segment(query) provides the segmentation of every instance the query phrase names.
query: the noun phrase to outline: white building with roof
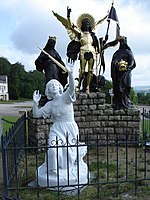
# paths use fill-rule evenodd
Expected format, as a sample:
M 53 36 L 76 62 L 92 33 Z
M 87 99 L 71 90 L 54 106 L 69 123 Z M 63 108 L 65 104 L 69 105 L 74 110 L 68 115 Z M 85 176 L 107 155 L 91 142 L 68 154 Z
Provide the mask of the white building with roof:
M 8 85 L 8 77 L 5 75 L 0 75 L 0 100 L 4 100 L 8 101 L 9 100 Z

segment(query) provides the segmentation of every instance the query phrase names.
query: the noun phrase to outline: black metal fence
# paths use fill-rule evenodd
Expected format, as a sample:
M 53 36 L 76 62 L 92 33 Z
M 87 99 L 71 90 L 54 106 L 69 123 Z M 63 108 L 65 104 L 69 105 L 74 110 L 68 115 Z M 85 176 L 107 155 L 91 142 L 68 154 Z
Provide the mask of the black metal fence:
M 146 140 L 150 140 L 150 111 L 147 111 L 147 110 L 143 108 L 143 110 L 141 114 L 142 116 L 142 128 L 143 138 Z
M 85 146 L 87 147 L 87 153 L 84 158 L 84 162 L 87 163 L 88 168 L 87 179 L 86 183 L 80 183 L 79 179 L 80 175 L 79 167 L 77 167 L 77 183 L 73 185 L 68 181 L 68 185 L 59 185 L 59 169 L 57 172 L 57 178 L 58 186 L 50 186 L 48 180 L 46 186 L 39 186 L 38 167 L 44 162 L 46 158 L 49 159 L 47 153 L 49 148 L 55 148 L 58 157 L 59 148 L 69 149 L 71 147 L 68 143 L 64 145 L 57 143 L 53 146 L 39 146 L 33 147 L 26 145 L 26 115 L 22 116 L 9 133 L 2 137 L 2 150 L 3 166 L 4 192 L 3 199 L 7 199 L 6 197 L 19 199 L 22 200 L 31 200 L 35 199 L 48 200 L 54 200 L 61 199 L 66 200 L 79 199 L 83 200 L 100 199 L 110 199 L 110 197 L 122 197 L 126 195 L 132 196 L 136 195 L 142 189 L 145 191 L 150 189 L 150 148 L 148 135 L 150 134 L 149 129 L 150 120 L 146 121 L 148 114 L 143 111 L 142 118 L 142 128 L 143 132 L 140 140 L 137 136 L 131 141 L 127 132 L 121 137 L 126 139 L 120 141 L 121 135 L 115 133 L 112 141 L 108 132 L 104 138 L 102 138 L 97 134 L 94 140 L 93 140 L 91 135 L 85 135 L 85 144 L 79 143 L 78 138 L 76 142 L 77 156 L 78 157 L 79 148 Z M 69 164 L 66 169 L 69 177 Z M 77 166 L 79 166 L 79 161 L 77 158 Z M 49 176 L 46 173 L 47 181 Z M 45 168 L 48 168 L 47 164 Z
M 2 135 L 1 140 L 2 155 L 3 171 L 3 182 L 4 194 L 7 195 L 8 193 L 9 187 L 15 179 L 16 181 L 17 179 L 17 172 L 21 156 L 22 154 L 23 156 L 23 149 L 22 149 L 26 144 L 26 114 L 23 115 L 23 116 L 19 118 L 19 119 L 9 130 L 9 131 Z

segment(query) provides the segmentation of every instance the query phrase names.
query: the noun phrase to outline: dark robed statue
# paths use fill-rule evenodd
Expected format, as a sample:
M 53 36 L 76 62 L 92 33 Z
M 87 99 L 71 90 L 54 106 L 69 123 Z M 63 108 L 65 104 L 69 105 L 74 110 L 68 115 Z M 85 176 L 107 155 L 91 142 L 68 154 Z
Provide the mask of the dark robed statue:
M 114 95 L 113 102 L 113 108 L 116 109 L 130 109 L 134 108 L 133 104 L 130 99 L 131 81 L 131 72 L 136 66 L 135 60 L 134 59 L 133 54 L 130 48 L 127 43 L 127 38 L 125 37 L 120 36 L 118 40 L 120 44 L 119 49 L 114 53 L 111 64 L 111 75 L 113 86 L 113 91 Z
M 46 83 L 52 79 L 56 79 L 57 80 L 61 83 L 63 87 L 67 84 L 67 79 L 68 73 L 64 73 L 64 71 L 55 63 L 43 52 L 41 52 L 41 53 L 38 58 L 37 58 L 35 62 L 36 68 L 37 70 L 45 73 Z M 61 58 L 59 54 L 55 49 L 56 39 L 56 37 L 49 37 L 48 41 L 43 50 L 64 66 L 66 66 L 65 65 Z

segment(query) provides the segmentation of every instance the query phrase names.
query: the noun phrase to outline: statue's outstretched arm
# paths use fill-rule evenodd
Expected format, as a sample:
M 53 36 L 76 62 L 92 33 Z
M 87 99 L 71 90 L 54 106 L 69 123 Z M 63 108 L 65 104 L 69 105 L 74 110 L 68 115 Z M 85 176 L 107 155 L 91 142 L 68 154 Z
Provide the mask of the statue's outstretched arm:
M 72 96 L 74 93 L 75 89 L 75 85 L 73 75 L 74 64 L 72 63 L 67 63 L 66 66 L 67 72 L 68 70 L 69 82 L 69 86 L 68 91 L 69 89 L 69 94 Z
M 71 10 L 68 6 L 67 8 L 67 15 L 68 25 L 68 29 L 71 29 L 72 27 L 72 25 L 70 17 Z

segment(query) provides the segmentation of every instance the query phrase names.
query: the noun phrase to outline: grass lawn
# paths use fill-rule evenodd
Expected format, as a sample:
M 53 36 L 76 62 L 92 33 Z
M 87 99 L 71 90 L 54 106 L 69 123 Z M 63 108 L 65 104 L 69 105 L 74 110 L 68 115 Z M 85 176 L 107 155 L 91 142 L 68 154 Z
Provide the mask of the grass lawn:
M 3 116 L 1 117 L 5 120 L 2 120 L 3 133 L 4 133 L 10 129 L 8 128 L 10 128 L 14 125 L 12 123 L 16 122 L 18 120 L 19 116 Z
M 143 137 L 145 134 L 146 137 L 150 137 L 150 119 L 144 119 L 144 121 L 142 120 L 140 124 L 140 128 L 142 132 Z
M 118 147 L 118 156 L 119 160 L 116 163 L 116 157 L 117 155 L 115 146 L 110 146 L 108 147 L 100 147 L 98 151 L 94 148 L 88 149 L 88 158 L 87 156 L 83 159 L 88 164 L 89 170 L 94 176 L 94 178 L 80 194 L 80 200 L 99 200 L 97 199 L 106 200 L 131 200 L 129 199 L 138 200 L 148 200 L 150 193 L 150 185 L 149 179 L 146 181 L 142 180 L 144 175 L 145 170 L 144 165 L 145 161 L 144 152 L 144 148 L 137 148 L 137 157 L 138 163 L 135 162 L 135 147 L 128 147 L 128 153 L 127 151 L 128 159 L 128 165 L 126 162 L 126 152 L 123 147 Z M 23 189 L 19 191 L 19 195 L 21 200 L 31 200 L 31 195 L 34 200 L 38 199 L 43 200 L 78 200 L 78 196 L 66 196 L 61 191 L 58 195 L 58 192 L 53 192 L 47 189 L 40 187 L 26 188 L 27 184 L 36 179 L 36 171 L 37 167 L 43 163 L 45 159 L 45 152 L 35 152 L 30 149 L 26 151 L 26 158 L 22 157 L 20 162 L 20 166 L 18 172 L 18 186 Z M 146 177 L 148 178 L 150 174 L 150 162 L 147 162 L 146 171 Z M 136 196 L 134 192 L 135 186 L 138 187 Z M 118 197 L 115 197 L 116 191 L 118 187 Z M 147 159 L 149 161 L 150 155 L 147 155 Z M 138 180 L 136 186 L 134 180 Z M 16 195 L 12 193 L 11 196 L 13 197 Z M 106 159 L 108 153 L 108 160 Z M 136 165 L 136 171 L 134 170 Z

